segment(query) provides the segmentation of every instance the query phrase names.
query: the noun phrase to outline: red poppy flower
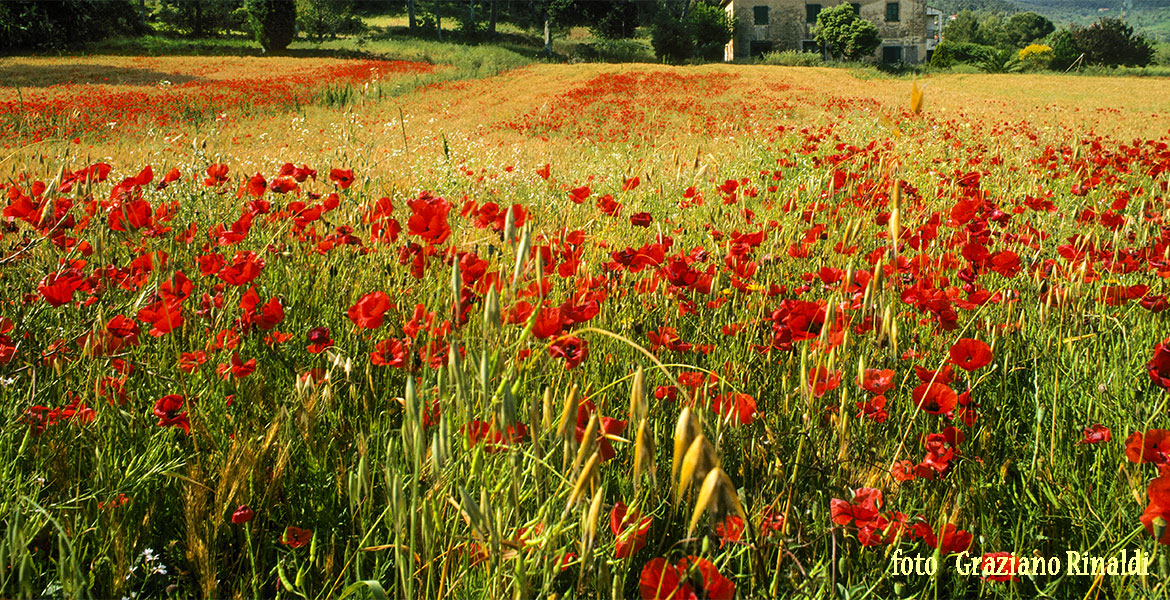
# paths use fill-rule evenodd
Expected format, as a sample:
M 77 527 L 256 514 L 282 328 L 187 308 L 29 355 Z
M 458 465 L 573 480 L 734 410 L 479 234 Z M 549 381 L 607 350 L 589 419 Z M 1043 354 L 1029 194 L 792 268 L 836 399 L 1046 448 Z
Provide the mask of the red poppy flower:
M 313 533 L 311 530 L 307 530 L 292 526 L 288 526 L 280 539 L 280 543 L 295 549 L 307 545 L 312 541 Z
M 238 352 L 234 352 L 230 360 L 230 365 L 221 365 L 220 373 L 226 380 L 226 373 L 229 369 L 233 377 L 238 379 L 246 377 L 254 372 L 258 363 L 255 358 L 244 361 L 241 359 Z
M 1151 379 L 1155 384 L 1165 390 L 1170 391 L 1170 337 L 1168 339 L 1156 345 L 1153 356 L 1146 366 Z
M 642 227 L 648 227 L 653 222 L 653 218 L 651 214 L 647 212 L 639 212 L 630 216 L 630 222 L 633 226 Z
M 333 168 L 329 174 L 329 179 L 341 188 L 346 189 L 352 185 L 354 178 L 352 169 L 345 169 Z
M 1131 462 L 1138 463 L 1170 464 L 1170 430 L 1152 429 L 1145 432 L 1133 432 L 1126 438 L 1126 456 Z
M 981 578 L 985 580 L 998 582 L 1021 581 L 1017 575 L 1020 565 L 1020 559 L 1010 552 L 995 552 L 993 553 L 984 553 L 981 557 L 981 572 L 990 574 Z
M 74 294 L 86 281 L 79 269 L 70 268 L 64 271 L 51 273 L 43 278 L 38 285 L 38 291 L 48 304 L 58 307 L 72 302 Z
M 783 515 L 771 506 L 767 506 L 761 513 L 759 527 L 759 537 L 765 539 L 779 533 L 783 530 L 785 520 Z
M 1140 519 L 1149 534 L 1156 537 L 1159 543 L 1170 546 L 1170 526 L 1162 526 L 1161 537 L 1157 536 L 1157 532 L 1154 526 L 1154 519 L 1159 518 L 1170 524 L 1170 473 L 1163 473 L 1151 481 L 1147 489 L 1149 504 Z
M 591 189 L 587 186 L 583 186 L 570 190 L 568 199 L 577 204 L 581 204 L 588 198 L 591 193 Z
M 251 521 L 254 517 L 254 511 L 246 505 L 240 505 L 233 513 L 231 517 L 233 524 L 240 525 Z
M 1094 444 L 1111 441 L 1111 432 L 1109 428 L 1099 424 L 1095 424 L 1083 429 L 1083 439 L 1077 442 L 1078 445 L 1083 444 Z
M 876 395 L 880 395 L 892 389 L 895 371 L 888 369 L 866 369 L 863 378 L 859 383 L 862 388 L 871 393 Z
M 189 434 L 189 423 L 186 411 L 182 411 L 186 399 L 181 395 L 175 394 L 171 394 L 162 397 L 157 400 L 153 409 L 153 413 L 159 420 L 157 425 L 161 427 L 178 427 L 182 428 L 184 432 Z
M 739 542 L 742 538 L 743 533 L 745 529 L 744 519 L 737 515 L 728 515 L 723 520 L 716 523 L 714 529 L 716 534 L 720 539 L 720 548 L 724 547 L 728 543 Z
M 973 537 L 971 533 L 958 529 L 954 523 L 946 523 L 942 533 L 941 545 L 930 527 L 923 523 L 919 523 L 914 529 L 931 548 L 938 548 L 943 557 L 956 553 L 961 553 L 970 547 Z
M 923 383 L 935 383 L 945 385 L 950 383 L 954 380 L 952 372 L 952 366 L 948 364 L 937 371 L 932 371 L 916 365 L 914 368 L 916 376 Z
M 322 326 L 311 329 L 307 334 L 308 344 L 307 349 L 310 353 L 317 354 L 321 353 L 327 348 L 333 346 L 333 342 L 330 337 L 330 328 Z
M 259 276 L 266 264 L 254 251 L 240 251 L 234 256 L 232 262 L 223 267 L 217 275 L 220 279 L 232 286 L 241 286 L 249 283 Z
M 733 423 L 743 425 L 752 423 L 757 415 L 757 406 L 755 398 L 748 394 L 732 392 L 714 397 L 712 401 L 712 409 Z
M 467 435 L 472 446 L 484 442 L 484 448 L 486 452 L 493 453 L 504 450 L 510 445 L 522 442 L 527 435 L 527 427 L 521 422 L 508 427 L 505 432 L 500 432 L 494 424 L 480 420 L 474 420 L 462 429 Z
M 536 170 L 536 174 L 545 180 L 549 179 L 551 173 L 550 164 L 546 164 Z
M 647 563 L 642 569 L 639 580 L 639 589 L 643 600 L 695 600 L 700 597 L 712 600 L 732 600 L 735 595 L 735 585 L 729 580 L 722 576 L 711 562 L 705 559 L 692 556 L 683 559 L 676 565 L 670 565 L 663 557 L 656 558 Z M 697 572 L 695 578 L 689 577 L 692 568 Z M 700 586 L 697 592 L 692 586 L 692 582 Z
M 448 217 L 451 207 L 447 201 L 424 190 L 419 197 L 406 202 L 413 213 L 407 223 L 408 232 L 412 235 L 418 236 L 429 245 L 436 245 L 444 243 L 452 231 L 448 223 Z
M 561 337 L 551 344 L 548 351 L 550 356 L 554 358 L 560 358 L 564 360 L 566 369 L 573 369 L 584 361 L 588 355 L 588 342 L 581 338 L 574 336 L 570 337 Z
M 846 525 L 853 524 L 862 527 L 878 519 L 882 496 L 881 491 L 873 488 L 860 488 L 854 492 L 853 502 L 833 498 L 830 502 L 830 513 L 833 522 L 839 525 Z
M 826 367 L 818 366 L 809 371 L 809 384 L 812 389 L 813 396 L 819 398 L 826 393 L 839 387 L 842 375 L 841 371 L 829 371 Z
M 191 373 L 201 365 L 207 361 L 207 357 L 205 351 L 181 352 L 179 363 L 179 369 L 187 373 Z
M 958 402 L 958 394 L 948 386 L 937 383 L 922 383 L 913 390 L 912 395 L 913 400 L 920 409 L 932 414 L 945 414 L 953 411 Z
M 629 423 L 625 421 L 599 415 L 598 422 L 597 442 L 601 460 L 604 462 L 612 459 L 616 456 L 616 452 L 611 443 L 610 436 L 621 436 Z M 578 443 L 584 443 L 584 435 L 590 419 L 597 410 L 595 405 L 590 400 L 582 399 L 578 408 L 575 435 Z
M 952 363 L 968 371 L 973 371 L 987 365 L 992 361 L 993 357 L 990 347 L 980 340 L 965 338 L 959 340 L 952 345 L 949 352 Z
M 855 406 L 861 411 L 858 416 L 863 416 L 877 423 L 884 423 L 888 418 L 889 414 L 885 407 L 887 400 L 885 396 L 880 395 L 864 402 L 855 402 Z
M 391 339 L 379 341 L 376 345 L 374 351 L 370 353 L 371 364 L 378 366 L 388 366 L 396 368 L 405 368 L 409 365 L 410 351 L 410 341 L 408 337 L 403 339 Z
M 210 187 L 217 186 L 227 181 L 228 166 L 216 163 L 209 166 L 206 170 L 206 177 L 203 182 L 204 185 Z
M 264 177 L 259 173 L 257 173 L 249 179 L 245 189 L 248 194 L 256 198 L 261 198 L 267 188 L 267 183 Z
M 619 500 L 611 510 L 610 521 L 611 531 L 617 539 L 615 553 L 616 558 L 628 558 L 645 546 L 647 535 L 653 520 L 649 517 L 643 517 L 636 511 L 630 513 L 627 506 Z
M 393 305 L 388 295 L 381 291 L 375 291 L 366 294 L 347 310 L 347 316 L 354 324 L 360 328 L 374 329 L 382 326 L 384 313 L 390 309 Z
M 135 314 L 139 320 L 152 325 L 149 334 L 154 337 L 160 337 L 183 325 L 181 302 L 160 299 L 140 310 Z

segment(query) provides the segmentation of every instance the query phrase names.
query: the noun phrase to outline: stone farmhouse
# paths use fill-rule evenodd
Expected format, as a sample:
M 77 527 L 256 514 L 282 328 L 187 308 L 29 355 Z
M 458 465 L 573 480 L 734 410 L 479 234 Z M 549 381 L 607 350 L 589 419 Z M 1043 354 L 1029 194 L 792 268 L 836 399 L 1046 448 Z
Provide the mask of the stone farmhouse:
M 723 7 L 736 23 L 733 39 L 725 48 L 725 60 L 749 59 L 767 52 L 789 50 L 824 53 L 811 33 L 816 23 L 817 14 L 824 8 L 837 4 L 840 0 L 723 0 Z M 877 26 L 883 42 L 874 54 L 876 59 L 889 63 L 916 63 L 928 60 L 938 42 L 942 24 L 941 12 L 926 6 L 925 0 L 864 0 L 860 2 L 850 2 L 857 13 Z

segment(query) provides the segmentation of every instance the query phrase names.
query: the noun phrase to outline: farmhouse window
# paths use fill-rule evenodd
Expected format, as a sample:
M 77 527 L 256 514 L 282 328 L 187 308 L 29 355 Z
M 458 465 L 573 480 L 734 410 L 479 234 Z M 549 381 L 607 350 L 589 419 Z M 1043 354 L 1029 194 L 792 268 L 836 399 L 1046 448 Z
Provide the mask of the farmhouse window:
M 769 6 L 755 6 L 753 9 L 754 25 L 759 26 L 769 25 Z
M 816 23 L 818 15 L 822 8 L 822 4 L 806 4 L 806 21 L 809 23 Z
M 899 2 L 888 2 L 886 5 L 886 22 L 896 22 L 900 21 L 900 6 Z
M 883 49 L 882 58 L 883 62 L 889 64 L 902 62 L 903 58 L 903 48 L 900 46 L 885 46 Z

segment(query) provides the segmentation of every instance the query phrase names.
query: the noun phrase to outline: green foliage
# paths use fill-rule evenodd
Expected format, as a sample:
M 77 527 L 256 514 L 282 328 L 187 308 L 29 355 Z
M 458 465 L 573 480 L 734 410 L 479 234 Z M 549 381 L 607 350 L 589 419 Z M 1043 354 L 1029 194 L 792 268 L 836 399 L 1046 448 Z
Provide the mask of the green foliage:
M 872 23 L 856 14 L 851 5 L 846 3 L 822 10 L 817 16 L 817 23 L 813 31 L 814 38 L 824 45 L 831 56 L 850 61 L 856 61 L 873 54 L 882 41 L 876 26 Z
M 724 48 L 731 39 L 733 34 L 733 24 L 726 12 L 717 6 L 702 1 L 692 6 L 686 17 L 686 24 L 694 40 L 694 57 L 706 60 L 713 61 L 722 60 Z
M 758 60 L 759 64 L 786 66 L 801 66 L 806 67 L 823 65 L 823 61 L 820 54 L 812 52 L 803 52 L 792 50 L 787 50 L 783 51 L 774 51 L 763 54 Z
M 228 30 L 244 30 L 246 23 L 246 15 L 242 10 L 242 4 L 239 0 L 231 1 L 207 0 L 162 0 L 154 16 L 162 25 L 174 32 L 194 37 L 217 36 Z
M 705 60 L 720 60 L 725 45 L 730 41 L 733 34 L 733 24 L 725 12 L 716 6 L 705 2 L 699 2 L 691 6 L 685 17 L 679 18 L 666 9 L 660 11 L 652 31 L 652 45 L 658 58 L 670 63 L 679 63 L 691 58 L 699 58 Z
M 982 60 L 977 64 L 981 70 L 987 73 L 1006 73 L 1019 70 L 1020 66 L 1019 62 L 1016 58 L 1016 52 L 1008 48 L 994 49 Z
M 948 22 L 942 29 L 942 36 L 946 42 L 965 43 L 976 44 L 981 43 L 979 18 L 975 13 L 969 10 L 963 10 L 957 14 L 955 19 Z
M 6 0 L 0 3 L 0 49 L 58 49 L 119 35 L 145 34 L 146 30 L 137 3 L 129 0 L 61 0 L 50 2 L 39 2 L 32 0 Z
M 635 34 L 638 24 L 638 6 L 631 0 L 597 0 L 584 4 L 591 20 L 590 30 L 597 38 L 612 40 L 632 38 Z
M 669 63 L 680 63 L 691 57 L 694 49 L 694 40 L 685 23 L 663 11 L 659 15 L 653 26 L 651 42 L 656 55 L 659 59 Z
M 1023 48 L 1035 41 L 1043 39 L 1055 31 L 1055 27 L 1051 21 L 1045 17 L 1034 12 L 1023 12 L 1012 15 L 1005 24 L 1005 31 L 1008 41 L 1017 48 Z
M 946 68 L 959 64 L 980 64 L 986 61 L 992 60 L 997 52 L 995 48 L 975 43 L 953 42 L 948 39 L 938 45 L 935 49 L 930 62 L 931 67 Z
M 289 45 L 295 36 L 296 30 L 296 3 L 292 0 L 246 0 L 245 7 L 255 40 L 259 43 L 265 52 L 282 51 Z
M 1070 68 L 1077 59 L 1081 56 L 1081 52 L 1070 30 L 1066 29 L 1060 29 L 1049 36 L 1046 41 L 1048 46 L 1053 49 L 1053 56 L 1049 66 L 1052 70 L 1064 71 Z
M 1153 56 L 1153 47 L 1150 41 L 1141 34 L 1135 34 L 1132 27 L 1119 19 L 1103 18 L 1088 28 L 1075 26 L 1070 29 L 1073 41 L 1084 54 L 1086 63 L 1107 66 L 1143 66 L 1148 65 Z
M 321 41 L 327 38 L 334 39 L 340 34 L 356 34 L 361 33 L 366 29 L 360 18 L 354 15 L 354 0 L 296 0 L 297 10 L 297 23 L 302 33 L 312 40 Z

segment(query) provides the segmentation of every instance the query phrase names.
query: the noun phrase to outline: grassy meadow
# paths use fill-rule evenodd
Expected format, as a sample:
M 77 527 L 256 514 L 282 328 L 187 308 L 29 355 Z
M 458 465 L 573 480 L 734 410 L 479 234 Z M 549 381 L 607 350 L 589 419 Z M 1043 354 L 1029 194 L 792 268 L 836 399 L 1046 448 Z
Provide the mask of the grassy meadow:
M 330 56 L 328 43 L 292 57 L 116 55 L 0 58 L 0 471 L 0 597 L 465 598 L 1105 598 L 1169 596 L 1170 490 L 1170 336 L 1165 317 L 1170 269 L 1170 103 L 1164 78 L 949 74 L 914 79 L 827 68 L 532 63 L 518 52 L 375 40 L 355 59 Z M 1079 573 L 1066 553 L 1112 557 L 1149 557 L 1142 572 Z M 933 574 L 901 572 L 905 556 L 934 559 Z M 1030 569 L 1032 557 L 1064 561 L 1054 572 Z

